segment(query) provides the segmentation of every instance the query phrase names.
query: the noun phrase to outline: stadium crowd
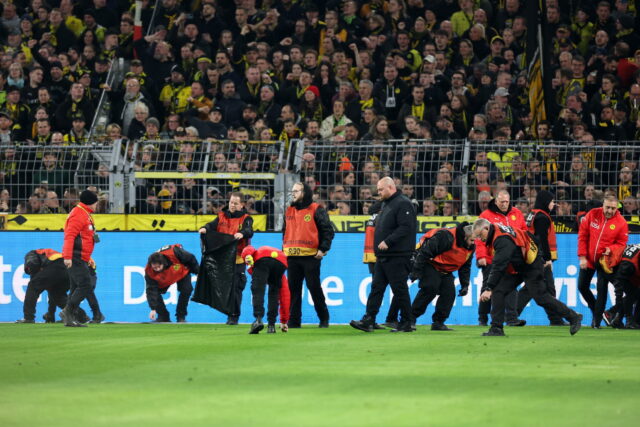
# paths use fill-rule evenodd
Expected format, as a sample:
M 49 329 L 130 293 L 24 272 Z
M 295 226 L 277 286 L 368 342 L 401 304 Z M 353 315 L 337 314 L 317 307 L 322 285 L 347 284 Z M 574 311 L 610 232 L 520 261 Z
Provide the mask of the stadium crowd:
M 538 190 L 552 190 L 557 194 L 559 215 L 572 217 L 599 193 L 614 192 L 625 215 L 638 214 L 638 154 L 632 145 L 607 151 L 607 146 L 638 139 L 640 126 L 640 25 L 636 1 L 565 2 L 546 0 L 544 9 L 551 39 L 545 49 L 552 66 L 545 77 L 552 80 L 554 103 L 545 120 L 532 127 L 526 47 L 526 2 L 519 0 L 420 0 L 322 1 L 264 0 L 142 1 L 142 38 L 134 37 L 134 2 L 122 0 L 60 1 L 27 0 L 1 3 L 0 106 L 0 211 L 27 213 L 69 210 L 73 187 L 70 169 L 76 158 L 61 159 L 55 146 L 93 142 L 88 133 L 101 95 L 105 91 L 112 105 L 104 143 L 124 138 L 140 142 L 140 153 L 125 152 L 140 171 L 189 171 L 201 166 L 202 147 L 211 147 L 210 172 L 275 172 L 292 166 L 278 163 L 274 148 L 257 149 L 246 141 L 283 141 L 286 150 L 293 149 L 292 139 L 305 141 L 301 173 L 330 213 L 367 214 L 378 179 L 390 175 L 424 215 L 458 214 L 463 185 L 461 140 L 473 141 L 468 186 L 471 213 L 483 212 L 489 199 L 506 187 L 520 208 L 532 207 Z M 133 212 L 216 213 L 230 192 L 240 190 L 251 197 L 249 207 L 264 212 L 273 191 L 268 183 L 169 181 L 148 180 L 140 185 Z M 113 59 L 126 58 L 130 67 L 123 81 L 110 86 L 105 83 Z M 87 166 L 99 178 L 109 178 L 104 164 L 90 162 Z M 199 144 L 203 141 L 233 140 L 240 143 Z M 161 138 L 178 142 L 165 145 L 155 142 Z M 201 206 L 205 191 L 210 202 Z M 65 203 L 49 201 L 62 197 Z

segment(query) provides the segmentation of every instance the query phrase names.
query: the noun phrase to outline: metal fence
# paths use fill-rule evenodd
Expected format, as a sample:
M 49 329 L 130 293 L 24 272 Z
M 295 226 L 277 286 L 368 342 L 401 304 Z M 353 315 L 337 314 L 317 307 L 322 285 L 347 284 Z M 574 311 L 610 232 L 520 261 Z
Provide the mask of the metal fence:
M 556 218 L 565 222 L 574 221 L 577 213 L 585 209 L 590 200 L 601 198 L 609 191 L 620 199 L 622 213 L 626 216 L 638 215 L 640 195 L 639 148 L 635 141 L 624 143 L 553 143 L 548 141 L 486 142 L 463 140 L 436 141 L 416 140 L 364 141 L 353 142 L 293 140 L 286 153 L 282 142 L 180 140 L 120 142 L 109 145 L 94 144 L 79 146 L 56 144 L 45 146 L 23 144 L 2 147 L 0 153 L 0 211 L 24 213 L 67 212 L 76 200 L 78 192 L 92 185 L 101 196 L 100 212 L 121 213 L 214 214 L 224 205 L 230 191 L 239 191 L 246 195 L 248 212 L 269 215 L 268 229 L 279 229 L 292 183 L 301 179 L 313 188 L 316 200 L 328 209 L 331 215 L 366 215 L 376 196 L 376 183 L 383 175 L 394 178 L 402 192 L 413 201 L 419 214 L 427 216 L 477 215 L 486 208 L 490 199 L 501 189 L 508 190 L 514 204 L 526 213 L 534 206 L 537 192 L 544 189 L 554 192 L 558 203 Z

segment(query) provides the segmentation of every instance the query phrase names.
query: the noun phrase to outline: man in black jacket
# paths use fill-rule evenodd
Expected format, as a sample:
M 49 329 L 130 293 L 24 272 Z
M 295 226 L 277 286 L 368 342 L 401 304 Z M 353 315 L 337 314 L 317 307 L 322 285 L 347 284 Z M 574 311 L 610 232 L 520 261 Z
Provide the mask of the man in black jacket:
M 290 316 L 288 324 L 289 328 L 301 328 L 302 284 L 305 280 L 319 319 L 319 328 L 325 328 L 329 327 L 329 314 L 320 280 L 320 269 L 322 259 L 331 248 L 334 232 L 326 210 L 313 201 L 313 194 L 311 188 L 306 184 L 299 182 L 294 184 L 291 191 L 292 195 L 292 201 L 285 214 L 285 222 L 283 228 L 283 250 L 287 256 L 289 286 L 291 295 Z
M 551 295 L 555 297 L 556 293 L 552 268 L 552 264 L 557 258 L 557 246 L 554 225 L 553 221 L 550 215 L 555 206 L 554 194 L 546 190 L 542 190 L 537 193 L 534 209 L 529 214 L 526 219 L 529 230 L 537 239 L 544 264 L 544 279 L 546 287 L 546 291 Z M 525 286 L 520 289 L 517 298 L 517 311 L 519 316 L 532 298 L 528 288 Z M 567 325 L 559 314 L 552 311 L 546 311 L 551 326 L 565 326 Z
M 524 281 L 536 303 L 546 308 L 551 309 L 570 321 L 570 332 L 572 336 L 581 328 L 582 315 L 570 309 L 566 305 L 547 293 L 544 282 L 543 272 L 544 264 L 531 237 L 527 232 L 507 226 L 492 224 L 486 219 L 480 218 L 473 223 L 473 238 L 483 241 L 494 254 L 491 270 L 480 297 L 481 301 L 491 300 L 491 327 L 483 336 L 505 336 L 503 331 L 505 295 L 517 288 Z
M 407 280 L 410 270 L 410 259 L 415 247 L 415 238 L 417 223 L 416 213 L 411 201 L 398 190 L 393 180 L 389 177 L 383 177 L 377 184 L 378 193 L 383 203 L 382 209 L 375 221 L 374 248 L 377 260 L 375 265 L 371 289 L 367 303 L 366 313 L 360 321 L 351 320 L 350 325 L 355 328 L 369 333 L 374 330 L 375 319 L 380 307 L 387 285 L 390 285 L 401 311 L 401 321 L 397 328 L 390 331 L 395 332 L 413 332 L 413 318 Z
M 440 331 L 451 331 L 444 323 L 448 318 L 455 299 L 455 289 L 453 272 L 457 270 L 461 286 L 458 296 L 465 296 L 468 292 L 470 276 L 471 264 L 475 247 L 472 237 L 472 226 L 464 222 L 453 228 L 434 229 L 428 232 L 423 236 L 421 245 L 418 250 L 410 276 L 411 280 L 420 280 L 418 293 L 415 298 L 412 305 L 413 316 L 416 319 L 425 313 L 428 305 L 438 294 L 439 296 L 433 316 L 431 330 Z

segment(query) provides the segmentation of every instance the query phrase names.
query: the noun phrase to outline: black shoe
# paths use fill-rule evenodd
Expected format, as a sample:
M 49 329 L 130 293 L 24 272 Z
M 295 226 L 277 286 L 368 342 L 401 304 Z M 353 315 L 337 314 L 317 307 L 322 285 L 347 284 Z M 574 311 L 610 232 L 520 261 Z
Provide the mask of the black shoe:
M 93 319 L 88 323 L 98 324 L 102 323 L 105 319 L 105 317 L 102 313 L 98 313 L 97 315 L 94 315 Z
M 478 325 L 481 326 L 488 326 L 488 316 L 484 315 L 479 315 L 478 321 Z
M 226 324 L 227 325 L 238 325 L 238 322 L 239 316 L 228 316 L 228 318 Z
M 620 313 L 616 313 L 611 323 L 611 325 L 613 328 L 620 329 L 624 329 L 624 324 L 620 315 Z
M 575 335 L 580 329 L 582 325 L 581 323 L 583 319 L 583 315 L 578 313 L 576 313 L 576 315 L 571 319 L 570 324 L 570 333 L 571 335 Z
M 55 323 L 55 314 L 50 314 L 52 313 L 47 312 L 42 317 L 46 324 L 47 323 Z
M 251 328 L 249 334 L 258 334 L 263 328 L 264 330 L 264 325 L 261 318 L 256 318 L 256 320 L 252 323 Z
M 489 330 L 488 331 L 483 333 L 482 336 L 505 336 L 503 329 L 499 327 L 491 326 Z
M 186 317 L 177 317 L 177 323 L 186 323 L 187 321 L 186 322 Z
M 15 323 L 21 324 L 28 323 L 35 323 L 35 320 L 33 319 L 29 319 L 21 318 L 23 319 L 16 320 Z
M 399 327 L 389 330 L 393 333 L 398 332 L 413 332 L 416 330 L 411 323 L 412 322 L 402 322 L 397 326 Z
M 593 319 L 591 324 L 591 328 L 596 329 L 600 329 L 600 324 L 598 321 L 597 323 L 595 319 Z
M 373 327 L 374 330 L 382 330 L 387 329 L 384 326 L 377 323 L 375 323 Z
M 388 327 L 386 328 L 396 329 L 398 326 L 398 322 L 396 321 L 388 321 L 384 323 L 383 322 L 383 326 Z
M 78 327 L 82 325 L 82 324 L 76 321 L 73 315 L 71 309 L 70 311 L 69 306 L 66 306 L 60 313 L 60 315 L 64 324 L 64 326 L 71 327 Z
M 319 328 L 328 328 L 329 326 L 329 321 L 327 320 L 323 320 L 325 321 L 320 321 L 319 326 Z
M 350 326 L 356 329 L 366 332 L 373 332 L 374 330 L 373 322 L 369 321 L 364 318 L 363 319 L 358 321 L 354 320 L 350 321 Z
M 75 320 L 80 324 L 84 324 L 89 323 L 91 319 L 88 316 L 84 310 L 80 308 L 79 308 L 75 311 L 74 316 Z
M 276 333 L 276 329 L 275 324 L 269 323 L 267 329 L 267 333 Z
M 431 328 L 432 331 L 452 331 L 455 330 L 448 327 L 443 323 L 437 322 L 439 323 L 434 323 L 436 322 L 432 323 Z
M 568 326 L 571 325 L 563 320 L 560 320 L 558 321 L 550 321 L 549 326 Z
M 632 322 L 627 322 L 626 329 L 640 329 L 640 324 L 634 321 L 630 321 Z
M 521 327 L 526 325 L 526 320 L 520 319 L 516 319 L 514 320 L 506 322 L 507 326 L 516 327 Z
M 603 319 L 606 325 L 608 326 L 612 326 L 612 323 L 615 316 L 614 315 L 610 310 L 605 310 L 603 313 Z

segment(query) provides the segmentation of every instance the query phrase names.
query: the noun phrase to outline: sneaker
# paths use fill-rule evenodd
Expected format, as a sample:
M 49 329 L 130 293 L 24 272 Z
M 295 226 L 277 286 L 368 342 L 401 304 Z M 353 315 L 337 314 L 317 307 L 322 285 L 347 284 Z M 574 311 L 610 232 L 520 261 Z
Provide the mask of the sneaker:
M 276 329 L 275 324 L 269 323 L 267 329 L 267 333 L 276 333 Z
M 50 314 L 52 313 L 46 312 L 42 317 L 46 324 L 47 323 L 55 323 L 55 314 Z
M 319 328 L 328 328 L 329 326 L 329 321 L 327 320 L 323 320 L 325 321 L 320 321 L 319 326 Z
M 17 320 L 14 322 L 18 324 L 31 323 L 35 323 L 35 321 L 34 319 L 30 319 L 22 318 L 22 319 Z
M 102 323 L 105 319 L 105 317 L 102 313 L 98 313 L 97 315 L 94 315 L 93 319 L 88 323 L 98 324 Z
M 264 330 L 264 325 L 261 318 L 256 318 L 256 320 L 252 323 L 251 328 L 249 334 L 258 334 L 263 328 Z
M 516 319 L 514 320 L 506 322 L 507 326 L 516 327 L 521 327 L 526 325 L 526 320 L 520 319 Z
M 581 323 L 583 319 L 583 315 L 578 313 L 576 313 L 576 315 L 571 319 L 570 326 L 570 333 L 571 335 L 575 335 L 580 329 L 582 325 Z
M 83 324 L 89 323 L 91 320 L 83 309 L 79 308 L 75 311 L 74 317 L 75 319 L 78 323 Z
M 499 327 L 493 326 L 492 325 L 488 331 L 483 333 L 482 336 L 505 336 L 503 329 Z
M 227 325 L 238 325 L 238 322 L 239 316 L 228 316 L 228 318 L 226 324 Z
M 620 329 L 624 329 L 624 324 L 620 315 L 620 313 L 616 313 L 611 323 L 611 325 L 613 328 Z
M 614 318 L 614 314 L 609 310 L 605 310 L 603 313 L 603 319 L 607 326 L 612 326 L 612 323 Z
M 356 329 L 366 332 L 373 332 L 374 328 L 373 323 L 368 320 L 365 315 L 365 317 L 361 320 L 358 321 L 354 320 L 350 321 L 350 326 Z
M 434 322 L 433 324 L 432 322 L 431 329 L 433 331 L 452 331 L 455 330 L 448 327 L 443 323 L 439 322 Z
M 64 324 L 64 326 L 71 327 L 78 327 L 80 324 L 75 319 L 71 311 L 67 305 L 60 313 L 60 317 L 61 317 Z
M 397 328 L 392 329 L 389 331 L 393 333 L 400 332 L 413 332 L 416 330 L 415 329 L 410 322 L 403 322 L 399 324 Z

